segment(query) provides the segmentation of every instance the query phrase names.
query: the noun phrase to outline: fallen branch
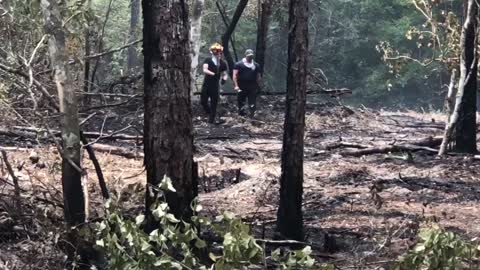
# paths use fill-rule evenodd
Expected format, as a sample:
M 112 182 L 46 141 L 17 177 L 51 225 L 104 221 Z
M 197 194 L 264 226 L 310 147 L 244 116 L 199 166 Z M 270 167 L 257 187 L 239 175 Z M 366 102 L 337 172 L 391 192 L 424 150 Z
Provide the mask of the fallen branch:
M 344 88 L 340 89 L 324 89 L 307 91 L 307 94 L 313 95 L 320 94 L 326 94 L 334 96 L 337 96 L 345 94 L 353 94 L 352 90 Z M 260 96 L 282 96 L 286 95 L 286 92 L 266 92 L 262 91 L 257 94 Z M 236 96 L 238 92 L 220 92 L 219 95 L 224 96 Z M 194 92 L 193 95 L 199 95 L 202 93 L 200 92 Z
M 12 126 L 14 130 L 4 129 L 0 129 L 0 135 L 10 136 L 14 136 L 30 138 L 36 134 L 48 132 L 44 129 L 32 127 L 16 126 Z M 127 140 L 125 141 L 134 140 L 138 140 L 139 136 L 130 135 L 124 134 L 117 134 L 117 131 L 109 134 L 104 134 L 97 132 L 83 132 L 83 136 L 86 138 L 93 138 L 99 140 Z M 54 130 L 50 132 L 52 132 L 56 137 L 60 137 L 61 134 L 60 131 Z M 125 128 L 120 131 L 127 130 Z M 127 126 L 130 128 L 132 126 Z
M 110 198 L 108 190 L 100 164 L 93 151 L 92 147 L 85 147 L 86 150 L 94 166 L 97 176 L 103 197 L 107 200 Z M 86 136 L 81 136 L 81 140 L 84 146 L 90 146 L 89 142 L 88 141 L 85 137 Z
M 143 154 L 136 154 L 126 148 L 122 147 L 112 146 L 104 144 L 95 144 L 91 145 L 87 144 L 85 148 L 87 152 L 91 150 L 88 149 L 91 148 L 99 152 L 108 153 L 121 156 L 128 158 L 138 158 L 143 157 Z M 37 135 L 35 132 L 29 132 L 10 130 L 4 130 L 0 129 L 0 135 L 3 135 L 13 137 L 17 137 L 27 139 L 36 139 Z M 7 149 L 6 147 L 2 147 L 1 149 L 14 151 L 18 149 L 14 146 Z M 56 131 L 55 134 L 52 131 L 51 133 L 57 137 L 60 137 L 60 132 Z M 85 136 L 80 136 L 87 138 L 93 134 L 81 134 Z M 138 139 L 134 135 L 131 139 Z M 26 128 L 33 131 L 35 128 Z M 116 135 L 110 137 L 115 138 L 118 136 Z M 90 158 L 94 157 L 89 153 Z M 96 137 L 99 133 L 94 133 Z M 48 139 L 48 135 L 44 138 Z M 122 137 L 125 138 L 131 138 L 129 137 Z M 26 150 L 24 149 L 19 149 L 20 150 Z M 126 136 L 125 134 L 121 136 Z
M 120 156 L 131 159 L 143 158 L 145 154 L 136 152 L 124 147 L 120 147 L 103 144 L 95 144 L 90 146 L 96 151 Z
M 384 153 L 398 152 L 403 151 L 419 151 L 421 150 L 436 153 L 438 150 L 432 148 L 440 145 L 442 141 L 441 137 L 430 137 L 428 138 L 408 143 L 401 143 L 403 144 L 385 146 L 375 147 L 368 148 L 355 151 L 347 151 L 339 153 L 343 156 L 352 156 L 357 157 L 365 155 Z
M 19 181 L 17 177 L 15 175 L 12 167 L 9 161 L 8 162 L 8 157 L 5 150 L 2 149 L 0 152 L 1 152 L 3 161 L 5 164 L 9 173 L 11 176 L 14 184 L 15 194 L 16 206 L 20 213 L 22 212 L 21 210 L 22 206 L 21 205 L 20 194 L 20 190 Z
M 336 143 L 332 143 L 325 146 L 325 150 L 331 150 L 339 148 L 350 148 L 365 149 L 371 147 L 369 146 L 363 145 L 355 143 L 343 142 L 334 142 Z
M 324 250 L 324 247 L 313 243 L 309 243 L 293 240 L 279 240 L 259 239 L 255 239 L 256 242 L 262 243 L 267 245 L 278 246 L 292 246 L 296 247 L 301 246 L 309 246 L 313 249 L 320 250 Z M 336 257 L 330 254 L 325 253 L 321 253 L 315 252 L 315 256 L 323 257 L 324 258 L 335 259 Z

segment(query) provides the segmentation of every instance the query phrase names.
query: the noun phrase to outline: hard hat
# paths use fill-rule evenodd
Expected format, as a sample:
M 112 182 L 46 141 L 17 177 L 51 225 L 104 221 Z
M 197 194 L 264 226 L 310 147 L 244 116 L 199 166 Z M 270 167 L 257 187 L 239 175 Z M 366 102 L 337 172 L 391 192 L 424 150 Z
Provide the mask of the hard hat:
M 210 51 L 218 51 L 222 52 L 223 50 L 223 46 L 220 44 L 216 42 L 217 43 L 212 44 L 211 48 L 210 46 Z

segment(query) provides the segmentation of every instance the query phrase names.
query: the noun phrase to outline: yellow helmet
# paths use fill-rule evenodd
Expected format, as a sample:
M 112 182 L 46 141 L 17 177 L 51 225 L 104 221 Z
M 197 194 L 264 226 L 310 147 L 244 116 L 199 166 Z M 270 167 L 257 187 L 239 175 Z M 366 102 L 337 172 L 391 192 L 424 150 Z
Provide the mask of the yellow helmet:
M 212 44 L 210 48 L 210 51 L 216 51 L 223 52 L 223 46 L 217 42 L 213 44 Z

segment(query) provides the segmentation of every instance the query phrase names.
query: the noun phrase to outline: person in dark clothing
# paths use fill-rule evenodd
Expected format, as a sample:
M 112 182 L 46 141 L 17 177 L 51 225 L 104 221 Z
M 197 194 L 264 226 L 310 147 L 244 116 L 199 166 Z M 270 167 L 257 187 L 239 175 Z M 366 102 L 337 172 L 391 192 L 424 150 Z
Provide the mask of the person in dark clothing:
M 222 58 L 223 47 L 219 44 L 215 42 L 210 48 L 211 57 L 206 59 L 203 64 L 203 73 L 205 74 L 204 81 L 202 86 L 201 95 L 201 104 L 206 113 L 209 115 L 208 123 L 215 123 L 216 118 L 216 114 L 219 97 L 220 79 L 222 80 L 222 85 L 228 77 L 227 70 L 228 68 L 226 62 Z M 210 104 L 208 103 L 210 98 Z
M 242 116 L 246 115 L 245 107 L 245 103 L 248 98 L 249 117 L 253 118 L 256 108 L 256 100 L 257 92 L 259 88 L 261 81 L 262 70 L 259 64 L 254 61 L 254 54 L 253 50 L 249 49 L 245 51 L 245 58 L 235 64 L 233 72 L 233 78 L 235 90 L 238 92 L 238 113 Z

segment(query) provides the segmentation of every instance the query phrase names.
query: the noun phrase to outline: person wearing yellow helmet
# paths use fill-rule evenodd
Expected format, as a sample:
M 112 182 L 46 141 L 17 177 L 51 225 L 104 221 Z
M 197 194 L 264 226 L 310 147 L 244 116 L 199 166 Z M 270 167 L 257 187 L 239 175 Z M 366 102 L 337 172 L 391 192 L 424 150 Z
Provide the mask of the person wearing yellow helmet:
M 209 116 L 208 123 L 215 123 L 217 107 L 219 98 L 220 80 L 224 83 L 228 77 L 227 71 L 228 69 L 227 63 L 222 59 L 223 47 L 220 43 L 214 43 L 210 48 L 210 52 L 211 56 L 206 59 L 203 64 L 203 73 L 205 74 L 204 81 L 202 86 L 200 102 L 204 110 Z

